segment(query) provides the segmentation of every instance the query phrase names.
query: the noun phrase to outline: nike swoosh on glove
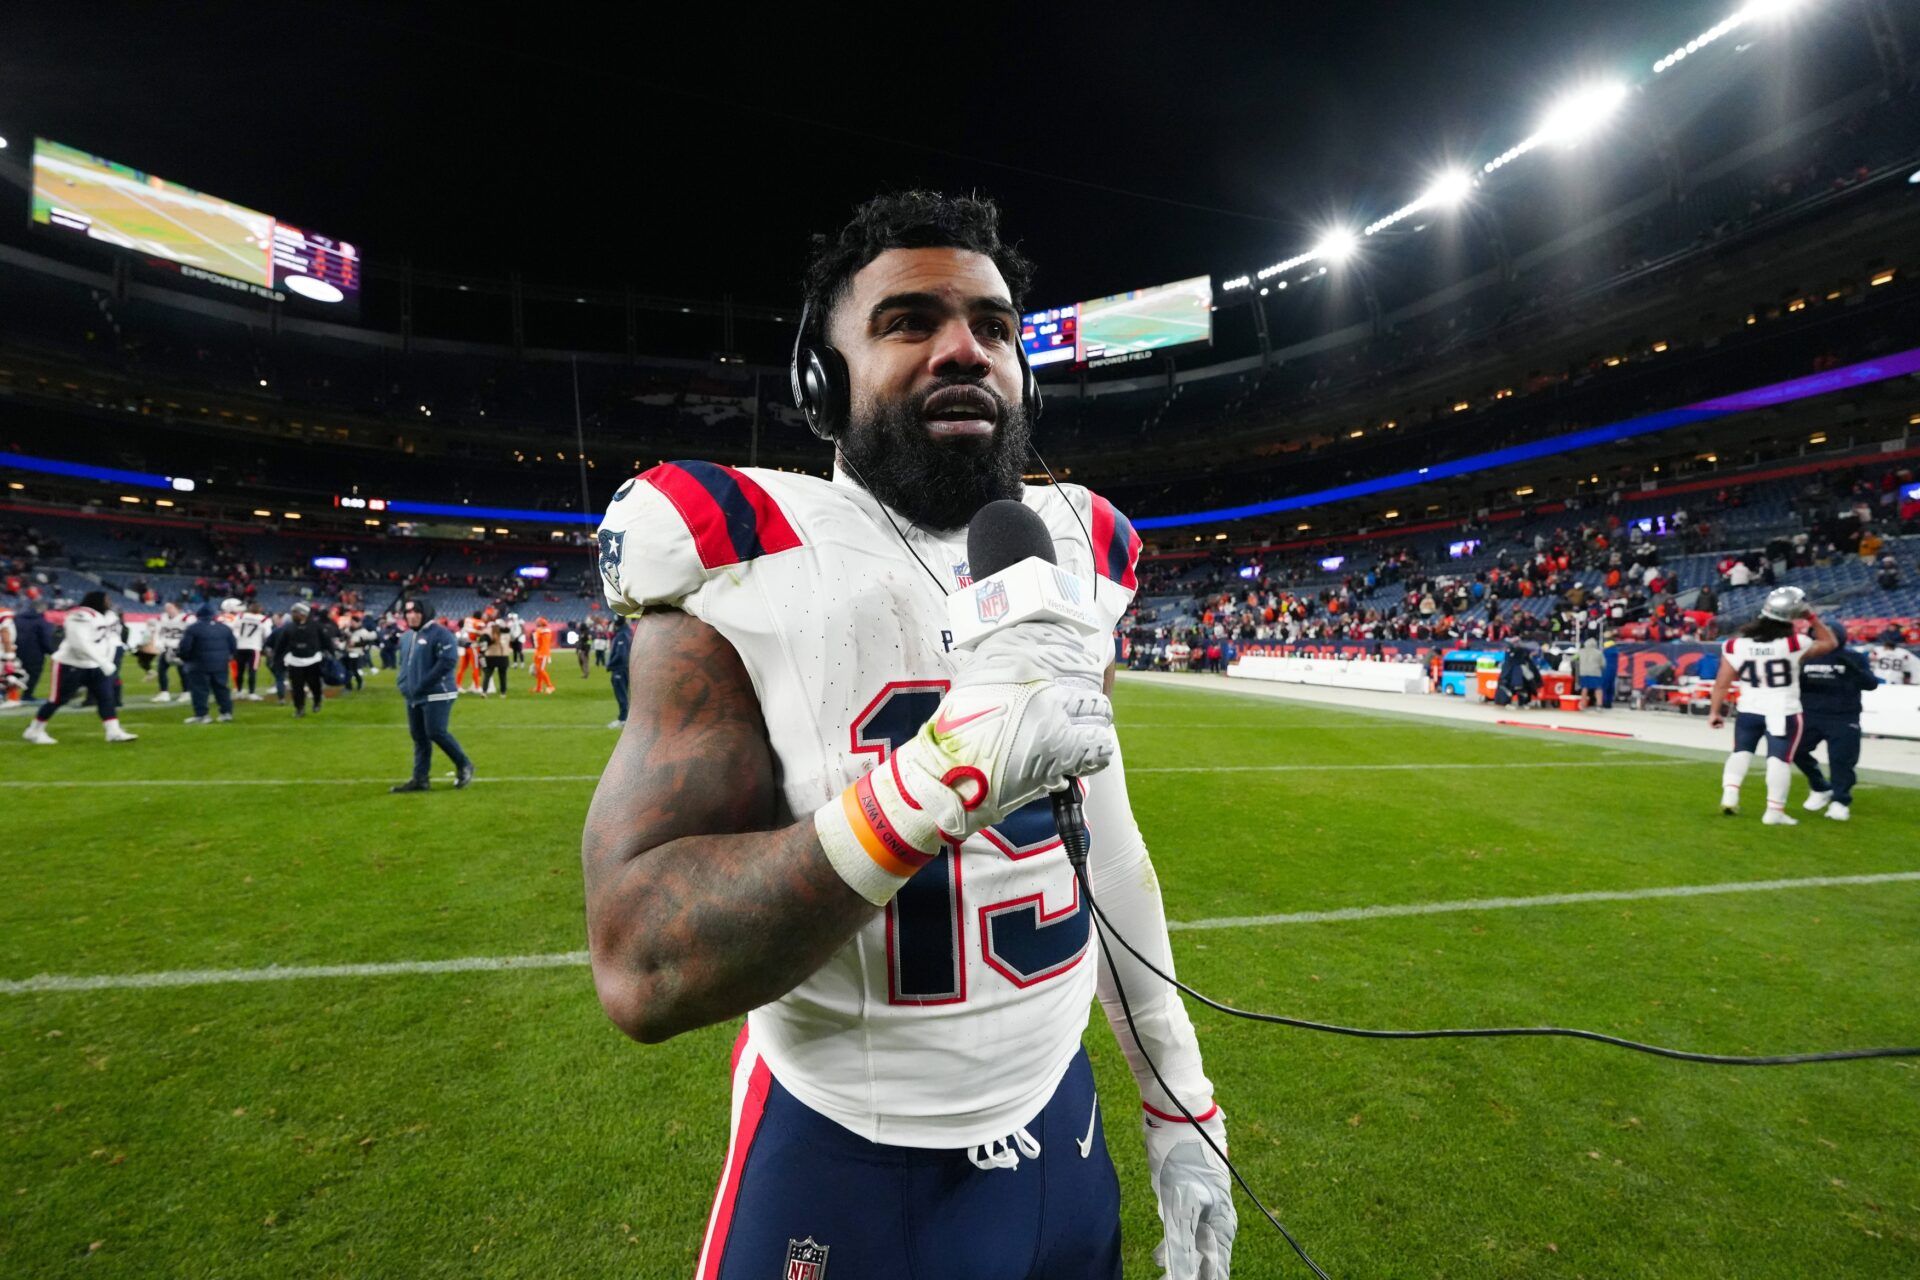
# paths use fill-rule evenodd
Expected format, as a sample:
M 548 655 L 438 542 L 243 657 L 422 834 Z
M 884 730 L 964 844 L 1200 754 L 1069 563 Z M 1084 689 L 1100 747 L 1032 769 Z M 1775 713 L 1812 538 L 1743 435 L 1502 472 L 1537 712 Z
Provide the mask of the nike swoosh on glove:
M 828 858 L 847 882 L 876 906 L 885 904 L 902 884 L 948 845 L 958 843 L 1036 798 L 1106 767 L 1116 750 L 1111 704 L 1099 690 L 1100 672 L 1095 659 L 1065 628 L 1050 624 L 1020 624 L 988 638 L 967 660 L 931 719 L 885 761 L 815 813 L 816 829 Z M 1062 645 L 1062 633 L 1081 652 L 1077 658 Z
M 1165 1280 L 1228 1280 L 1237 1222 L 1231 1179 L 1223 1161 L 1195 1132 L 1192 1123 L 1165 1121 L 1148 1112 L 1144 1118 L 1148 1162 L 1163 1228 L 1163 1238 L 1154 1255 L 1155 1263 L 1163 1268 Z M 1202 1125 L 1222 1152 L 1227 1150 L 1224 1112 L 1217 1109 Z

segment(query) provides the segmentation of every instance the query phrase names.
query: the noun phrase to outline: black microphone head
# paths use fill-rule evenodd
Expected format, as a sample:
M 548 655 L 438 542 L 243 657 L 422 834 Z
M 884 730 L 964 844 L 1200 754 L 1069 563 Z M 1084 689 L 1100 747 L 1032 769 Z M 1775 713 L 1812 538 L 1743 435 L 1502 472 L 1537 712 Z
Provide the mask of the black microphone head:
M 1057 563 L 1052 536 L 1041 517 L 1018 500 L 1004 499 L 988 503 L 975 514 L 968 527 L 967 546 L 970 575 L 978 582 L 1028 558 L 1037 557 L 1049 563 Z

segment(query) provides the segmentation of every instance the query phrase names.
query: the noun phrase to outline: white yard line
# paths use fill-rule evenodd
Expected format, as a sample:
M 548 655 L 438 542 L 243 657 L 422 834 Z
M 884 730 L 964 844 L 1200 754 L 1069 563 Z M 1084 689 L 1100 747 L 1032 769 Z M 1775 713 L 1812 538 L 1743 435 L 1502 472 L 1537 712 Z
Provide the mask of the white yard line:
M 1741 882 L 1375 906 L 1263 916 L 1231 917 L 1169 922 L 1170 931 L 1195 931 L 1278 926 L 1453 913 L 1869 885 L 1920 881 L 1920 871 Z M 317 966 L 271 966 L 262 968 L 181 970 L 115 975 L 43 975 L 17 980 L 0 980 L 0 996 L 266 982 L 311 978 L 370 977 L 583 966 L 588 962 L 586 951 L 533 955 Z
M 0 995 L 197 986 L 238 983 L 255 983 L 311 978 L 365 977 L 584 966 L 589 961 L 586 951 L 503 957 L 472 957 L 444 960 L 314 966 L 272 966 L 263 968 L 219 970 L 182 970 L 123 975 L 65 976 L 45 975 L 14 982 L 0 981 Z
M 1180 766 L 1127 767 L 1127 774 L 1287 772 L 1312 771 L 1380 771 L 1572 768 L 1640 768 L 1704 767 L 1712 762 L 1669 759 L 1643 760 L 1596 759 L 1572 761 L 1454 762 L 1360 763 Z
M 318 724 L 292 721 L 270 723 L 240 719 L 230 722 L 199 726 L 186 724 L 184 718 L 171 722 L 124 715 L 122 719 L 135 719 L 140 733 L 158 730 L 203 730 L 214 738 L 230 730 L 299 732 L 303 733 L 334 730 L 371 730 L 403 735 L 409 731 L 406 723 L 330 723 Z M 605 720 L 588 722 L 519 724 L 509 722 L 493 723 L 462 722 L 457 725 L 457 734 L 514 730 L 576 730 L 589 733 L 608 733 Z M 0 737 L 0 746 L 10 742 L 26 745 L 22 739 Z
M 1235 766 L 1165 766 L 1129 767 L 1128 774 L 1286 772 L 1324 771 L 1471 770 L 1562 768 L 1700 767 L 1704 762 L 1667 759 L 1645 760 L 1600 759 L 1581 761 L 1539 761 L 1468 763 L 1430 762 L 1384 763 L 1299 763 Z M 21 789 L 44 788 L 119 788 L 392 784 L 394 777 L 374 778 L 101 779 L 0 780 L 0 788 Z M 598 781 L 599 774 L 475 776 L 474 783 L 542 784 Z
M 1187 931 L 1302 924 L 1608 902 L 1633 901 L 1920 881 L 1920 871 L 1723 883 L 1628 890 L 1608 890 L 1573 893 L 1388 905 L 1283 914 L 1168 922 L 1170 930 Z
M 393 775 L 376 778 L 248 778 L 226 779 L 96 779 L 28 781 L 0 780 L 0 788 L 17 789 L 42 788 L 71 788 L 76 789 L 117 788 L 349 785 L 388 786 L 404 779 L 404 768 L 398 768 Z M 591 782 L 600 780 L 599 773 L 569 775 L 475 776 L 473 783 L 499 783 L 532 784 Z

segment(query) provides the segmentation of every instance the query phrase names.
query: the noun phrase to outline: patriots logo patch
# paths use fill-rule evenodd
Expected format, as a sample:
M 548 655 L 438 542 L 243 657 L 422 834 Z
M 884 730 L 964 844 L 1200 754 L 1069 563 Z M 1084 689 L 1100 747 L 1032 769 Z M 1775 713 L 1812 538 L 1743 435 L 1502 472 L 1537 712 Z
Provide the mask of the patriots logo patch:
M 598 532 L 599 571 L 609 592 L 617 593 L 619 586 L 619 571 L 625 531 L 614 531 L 603 529 Z

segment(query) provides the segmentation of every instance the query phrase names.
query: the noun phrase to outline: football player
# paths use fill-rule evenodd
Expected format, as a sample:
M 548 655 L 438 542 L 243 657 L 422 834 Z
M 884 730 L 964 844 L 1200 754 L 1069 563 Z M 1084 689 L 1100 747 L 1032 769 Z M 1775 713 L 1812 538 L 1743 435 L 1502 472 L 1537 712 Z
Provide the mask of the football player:
M 185 689 L 185 674 L 177 659 L 177 649 L 189 621 L 177 603 L 168 600 L 163 606 L 162 612 L 152 623 L 158 643 L 157 667 L 160 690 L 151 700 L 158 703 L 172 702 L 172 694 L 169 689 L 169 669 L 180 669 L 184 695 Z
M 25 686 L 24 667 L 19 663 L 17 653 L 17 630 L 12 609 L 0 604 L 0 701 L 19 701 Z
M 1118 1278 L 1119 1193 L 1081 1035 L 1097 992 L 1135 1077 L 1151 1175 L 1161 1214 L 1161 1262 L 1176 1280 L 1227 1277 L 1236 1222 L 1228 1171 L 1194 1126 L 1226 1150 L 1225 1124 L 1179 998 L 1128 957 L 1115 953 L 1139 1037 L 1126 1025 L 1046 794 L 1086 774 L 1091 888 L 1118 932 L 1165 969 L 1172 965 L 1158 882 L 1131 810 L 1103 683 L 1111 679 L 1111 646 L 1044 623 L 1004 628 L 964 657 L 948 650 L 947 596 L 962 586 L 972 514 L 991 499 L 1019 499 L 1048 525 L 1062 569 L 1086 583 L 1110 627 L 1133 598 L 1140 541 L 1122 514 L 1081 486 L 1024 487 L 1034 391 L 1018 334 L 1028 263 L 1000 240 L 992 202 L 911 192 L 874 199 L 836 236 L 815 241 L 795 389 L 815 428 L 838 446 L 834 479 L 689 461 L 661 465 L 621 487 L 599 531 L 599 569 L 613 609 L 634 616 L 631 711 L 586 819 L 583 852 L 593 976 L 608 1016 L 643 1043 L 746 1016 L 734 1053 L 731 1139 L 697 1267 L 700 1280 L 753 1280 L 815 1266 L 852 1276 Z
M 237 620 L 232 626 L 236 637 L 236 658 L 235 697 L 251 701 L 261 701 L 262 697 L 257 691 L 257 675 L 270 627 L 270 619 L 253 605 L 246 605 L 239 610 Z
M 1899 630 L 1890 627 L 1880 635 L 1880 645 L 1870 651 L 1868 659 L 1875 673 L 1882 682 L 1892 685 L 1905 685 L 1920 684 L 1920 657 L 1901 646 Z
M 63 623 L 63 640 L 54 655 L 53 685 L 49 698 L 40 707 L 22 736 L 27 742 L 42 745 L 55 744 L 45 726 L 61 707 L 83 692 L 89 693 L 103 726 L 106 742 L 134 741 L 138 737 L 122 728 L 117 713 L 115 681 L 122 641 L 121 621 L 109 604 L 105 591 L 88 592 L 79 605 L 67 610 Z
M 1758 617 L 1725 643 L 1711 695 L 1709 726 L 1718 730 L 1725 722 L 1723 710 L 1729 689 L 1737 679 L 1740 685 L 1734 731 L 1734 748 L 1723 767 L 1722 813 L 1737 815 L 1740 790 L 1762 736 L 1768 743 L 1766 825 L 1797 825 L 1785 810 L 1793 773 L 1793 763 L 1804 729 L 1800 691 L 1801 664 L 1807 659 L 1828 654 L 1839 645 L 1836 636 L 1808 607 L 1800 587 L 1781 587 L 1768 594 Z M 1796 630 L 1795 619 L 1807 618 L 1813 640 L 1803 639 Z

